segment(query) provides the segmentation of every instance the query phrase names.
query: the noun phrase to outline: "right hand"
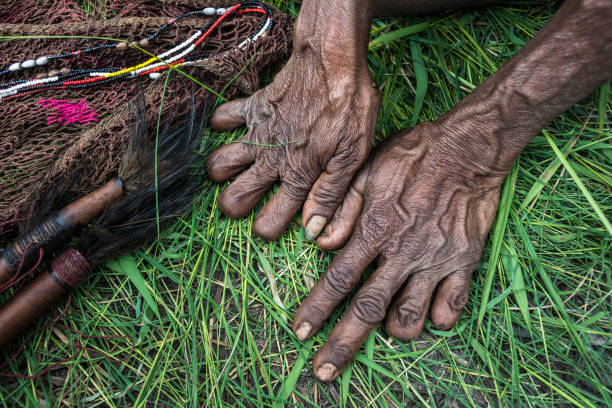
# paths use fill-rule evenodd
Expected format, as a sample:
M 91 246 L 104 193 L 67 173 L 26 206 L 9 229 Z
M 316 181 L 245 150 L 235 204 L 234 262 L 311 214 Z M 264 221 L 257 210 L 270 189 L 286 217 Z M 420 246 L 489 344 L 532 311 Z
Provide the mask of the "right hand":
M 461 146 L 462 135 L 477 132 L 479 128 L 463 124 L 462 128 L 449 129 L 437 122 L 421 124 L 386 142 L 376 150 L 370 162 L 360 170 L 342 206 L 318 241 L 320 246 L 338 247 L 349 241 L 302 303 L 292 324 L 296 335 L 303 340 L 315 334 L 323 325 L 340 302 L 357 286 L 366 267 L 375 260 L 377 268 L 356 294 L 345 315 L 337 324 L 313 362 L 313 372 L 322 381 L 331 381 L 342 372 L 374 328 L 384 320 L 387 332 L 402 340 L 412 339 L 420 333 L 431 305 L 431 319 L 436 327 L 448 329 L 454 325 L 468 299 L 471 275 L 479 260 L 489 230 L 496 214 L 500 189 L 506 170 L 500 171 L 487 166 L 487 161 L 471 154 L 477 146 L 470 146 L 471 151 Z

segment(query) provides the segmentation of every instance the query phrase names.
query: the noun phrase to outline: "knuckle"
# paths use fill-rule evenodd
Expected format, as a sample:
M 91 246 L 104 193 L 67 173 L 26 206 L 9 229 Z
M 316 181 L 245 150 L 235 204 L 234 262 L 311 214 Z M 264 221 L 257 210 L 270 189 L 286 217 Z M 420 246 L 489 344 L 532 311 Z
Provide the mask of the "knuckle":
M 397 314 L 398 320 L 402 326 L 410 326 L 419 321 L 423 318 L 425 311 L 422 305 L 407 299 L 404 303 L 399 306 L 397 310 Z
M 341 265 L 330 268 L 323 276 L 323 284 L 327 293 L 337 298 L 343 297 L 352 290 L 356 283 L 354 277 L 355 273 L 352 269 L 344 265 Z
M 330 351 L 334 361 L 339 365 L 343 365 L 351 359 L 355 353 L 354 349 L 351 345 L 347 343 L 343 336 L 338 336 L 338 339 L 333 339 L 330 343 Z
M 339 191 L 342 191 L 339 185 L 335 183 L 321 183 L 316 186 L 312 191 L 313 198 L 314 198 L 318 205 L 328 208 L 335 208 L 341 201 L 341 197 Z
M 295 318 L 296 321 L 306 320 L 315 325 L 320 322 L 324 321 L 329 316 L 330 312 L 329 308 L 322 304 L 321 300 L 314 297 L 307 297 L 298 311 Z
M 380 211 L 370 210 L 363 213 L 359 227 L 361 232 L 361 235 L 371 241 L 376 242 L 382 242 L 387 236 L 390 229 L 390 224 L 388 218 Z
M 386 314 L 386 306 L 387 302 L 385 298 L 385 294 L 381 291 L 376 289 L 369 289 L 366 293 L 358 294 L 353 303 L 352 309 L 355 316 L 358 320 L 367 324 L 368 325 L 375 325 L 382 321 Z
M 305 200 L 308 194 L 309 188 L 304 181 L 293 177 L 289 177 L 282 180 L 283 186 L 288 196 L 301 201 Z

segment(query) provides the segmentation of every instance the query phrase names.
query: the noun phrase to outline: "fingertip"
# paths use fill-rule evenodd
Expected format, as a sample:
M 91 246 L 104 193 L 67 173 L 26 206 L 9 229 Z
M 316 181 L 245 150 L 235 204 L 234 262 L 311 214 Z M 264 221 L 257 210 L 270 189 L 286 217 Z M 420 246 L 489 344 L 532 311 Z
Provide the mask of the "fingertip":
M 432 295 L 440 279 L 431 271 L 421 271 L 410 276 L 389 310 L 384 323 L 385 328 L 389 334 L 402 341 L 409 341 L 419 336 L 423 330 L 430 305 Z
M 430 318 L 433 325 L 438 329 L 447 330 L 451 328 L 455 325 L 462 313 L 462 309 L 456 309 L 451 306 L 455 301 L 447 299 L 446 294 L 442 293 L 443 294 L 438 293 L 432 305 Z
M 220 148 L 218 150 L 212 153 L 207 160 L 206 165 L 208 175 L 211 180 L 217 183 L 223 182 L 230 178 L 224 168 L 223 164 L 220 159 Z
M 339 222 L 336 218 L 330 222 L 319 236 L 316 241 L 320 249 L 327 251 L 331 251 L 339 249 L 344 246 L 350 237 L 355 225 L 355 222 Z
M 458 320 L 460 313 L 449 313 L 448 310 L 444 311 L 439 308 L 432 308 L 431 317 L 431 321 L 433 325 L 436 329 L 445 330 L 449 330 L 454 327 Z
M 293 331 L 300 340 L 303 341 L 307 339 L 312 335 L 314 331 L 312 326 L 309 322 L 305 321 L 298 324 L 297 323 L 299 322 L 295 321 L 293 327 Z
M 431 320 L 434 326 L 441 329 L 450 329 L 457 323 L 469 298 L 469 291 L 471 279 L 471 271 L 456 271 L 447 276 L 440 284 L 434 299 L 431 310 Z
M 313 240 L 317 238 L 323 230 L 327 224 L 327 218 L 319 215 L 315 215 L 310 218 L 304 229 L 306 240 Z
M 255 220 L 252 227 L 254 233 L 264 240 L 269 242 L 277 239 L 281 236 L 285 229 L 283 226 L 279 227 L 279 226 L 270 222 L 265 214 L 260 214 Z
M 322 363 L 319 367 L 315 368 L 313 366 L 313 371 L 317 379 L 322 382 L 329 382 L 334 380 L 338 377 L 339 373 L 338 368 L 334 364 L 330 363 Z
M 245 206 L 243 202 L 239 197 L 232 193 L 232 190 L 230 189 L 231 185 L 222 192 L 218 198 L 217 202 L 219 207 L 224 214 L 228 217 L 234 219 L 238 219 L 243 217 L 247 215 L 251 210 L 250 206 Z
M 253 231 L 264 240 L 270 241 L 278 239 L 287 229 L 296 214 L 300 208 L 307 193 L 300 194 L 303 191 L 307 191 L 307 188 L 296 189 L 294 184 L 290 184 L 285 181 L 281 185 L 277 191 L 261 210 L 256 219 L 253 225 Z
M 243 112 L 243 106 L 246 99 L 240 99 L 231 101 L 219 106 L 213 113 L 210 119 L 210 126 L 217 131 L 226 131 L 235 128 L 244 124 L 245 120 Z
M 393 316 L 397 311 L 392 311 L 394 312 L 389 313 L 389 317 L 385 320 L 384 325 L 385 329 L 389 335 L 403 342 L 407 342 L 417 337 L 422 332 L 424 325 L 424 319 L 420 322 L 414 322 L 417 324 L 406 325 L 402 325 L 397 317 Z

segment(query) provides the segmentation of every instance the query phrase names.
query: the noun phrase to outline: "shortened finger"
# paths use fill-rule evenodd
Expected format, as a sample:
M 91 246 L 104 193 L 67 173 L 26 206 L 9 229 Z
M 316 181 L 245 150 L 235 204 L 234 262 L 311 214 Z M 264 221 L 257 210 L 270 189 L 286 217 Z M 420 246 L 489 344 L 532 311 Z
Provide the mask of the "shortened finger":
M 335 327 L 327 341 L 314 358 L 313 369 L 315 376 L 322 381 L 331 381 L 339 375 L 354 356 L 370 334 L 380 323 L 384 318 L 393 296 L 403 282 L 404 275 L 391 264 L 387 263 L 378 267 L 374 273 L 359 291 L 351 303 L 345 315 Z
M 230 218 L 239 218 L 248 214 L 262 198 L 265 193 L 274 183 L 278 177 L 276 171 L 257 161 L 248 170 L 236 178 L 221 194 L 218 199 L 218 204 L 222 211 Z
M 423 329 L 432 295 L 438 283 L 439 279 L 436 274 L 426 271 L 421 271 L 410 276 L 389 310 L 385 322 L 385 328 L 389 334 L 403 341 L 407 341 L 416 337 L 420 334 Z
M 286 230 L 294 216 L 299 210 L 302 204 L 306 194 L 289 187 L 287 183 L 282 183 L 277 192 L 264 206 L 259 213 L 253 225 L 253 231 L 262 238 L 269 241 L 277 239 Z
M 364 270 L 376 257 L 378 253 L 378 248 L 365 242 L 360 236 L 354 235 L 340 254 L 336 256 L 329 267 L 321 277 L 304 300 L 296 313 L 293 324 L 293 330 L 302 341 L 315 334 L 329 317 L 342 299 L 351 292 L 358 283 Z
M 431 320 L 434 325 L 441 329 L 448 329 L 454 326 L 458 320 L 469 298 L 469 294 L 472 271 L 459 270 L 452 273 L 442 280 L 438 287 L 431 310 Z
M 224 145 L 213 152 L 209 157 L 207 161 L 207 169 L 209 176 L 213 181 L 218 182 L 225 181 L 238 174 L 248 166 L 254 162 L 255 158 L 255 151 L 246 143 L 246 139 L 241 139 Z
M 214 130 L 221 131 L 229 130 L 245 124 L 246 119 L 245 110 L 248 102 L 248 98 L 243 98 L 239 99 L 233 100 L 219 106 L 213 113 L 210 120 L 210 125 Z

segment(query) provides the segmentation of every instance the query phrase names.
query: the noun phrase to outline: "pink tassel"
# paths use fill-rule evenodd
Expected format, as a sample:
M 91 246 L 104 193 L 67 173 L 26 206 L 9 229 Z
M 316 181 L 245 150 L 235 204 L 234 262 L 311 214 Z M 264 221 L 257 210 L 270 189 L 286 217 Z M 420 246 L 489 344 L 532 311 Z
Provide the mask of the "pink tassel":
M 46 99 L 40 99 L 37 103 L 46 108 L 54 109 L 55 111 L 47 116 L 47 124 L 59 123 L 64 125 L 71 124 L 81 124 L 98 121 L 98 115 L 88 103 L 87 101 L 83 99 L 78 101 Z

